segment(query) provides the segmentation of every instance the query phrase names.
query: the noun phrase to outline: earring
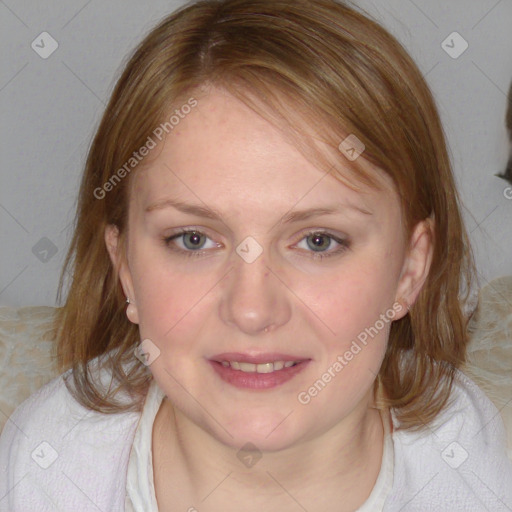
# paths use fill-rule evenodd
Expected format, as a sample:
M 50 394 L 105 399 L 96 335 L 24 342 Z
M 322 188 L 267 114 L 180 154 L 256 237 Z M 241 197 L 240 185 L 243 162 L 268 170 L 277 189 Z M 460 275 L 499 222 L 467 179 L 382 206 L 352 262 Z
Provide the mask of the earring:
M 132 303 L 129 298 L 128 299 L 127 297 L 126 302 L 128 305 L 126 309 L 126 315 L 129 320 L 133 323 L 138 323 L 137 312 L 135 304 Z

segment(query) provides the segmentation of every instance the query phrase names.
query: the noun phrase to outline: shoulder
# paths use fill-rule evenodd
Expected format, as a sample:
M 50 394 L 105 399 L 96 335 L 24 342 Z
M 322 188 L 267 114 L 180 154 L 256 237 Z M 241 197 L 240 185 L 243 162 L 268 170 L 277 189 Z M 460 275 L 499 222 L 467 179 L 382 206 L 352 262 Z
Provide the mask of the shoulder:
M 90 510 L 93 503 L 102 510 L 115 510 L 117 502 L 121 503 L 124 498 L 124 490 L 114 479 L 124 476 L 133 437 L 141 413 L 102 414 L 85 408 L 74 399 L 65 384 L 71 373 L 66 372 L 43 387 L 19 406 L 9 418 L 0 437 L 0 511 L 45 510 Z
M 407 504 L 407 510 L 420 511 L 509 510 L 512 506 L 512 463 L 506 455 L 505 430 L 499 411 L 478 386 L 468 377 L 457 370 L 448 404 L 432 424 L 428 425 L 420 432 L 403 431 L 399 430 L 393 433 L 395 464 L 393 492 L 386 510 L 395 510 L 399 503 Z M 392 421 L 397 425 L 395 416 Z

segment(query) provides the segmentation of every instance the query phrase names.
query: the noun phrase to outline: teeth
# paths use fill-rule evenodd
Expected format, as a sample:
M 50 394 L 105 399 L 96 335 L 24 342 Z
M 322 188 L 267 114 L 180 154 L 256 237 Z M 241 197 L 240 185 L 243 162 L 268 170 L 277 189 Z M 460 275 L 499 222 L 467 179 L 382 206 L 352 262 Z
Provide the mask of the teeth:
M 237 370 L 248 373 L 270 373 L 294 366 L 298 362 L 290 361 L 279 361 L 257 364 L 242 362 L 231 361 L 231 362 L 226 361 L 222 361 L 221 364 L 225 367 L 230 367 L 235 370 Z
M 253 364 L 249 363 L 234 363 L 236 364 L 240 367 L 238 369 L 242 371 L 245 372 L 255 372 L 257 368 L 258 365 Z M 235 369 L 237 369 L 234 365 L 233 367 Z

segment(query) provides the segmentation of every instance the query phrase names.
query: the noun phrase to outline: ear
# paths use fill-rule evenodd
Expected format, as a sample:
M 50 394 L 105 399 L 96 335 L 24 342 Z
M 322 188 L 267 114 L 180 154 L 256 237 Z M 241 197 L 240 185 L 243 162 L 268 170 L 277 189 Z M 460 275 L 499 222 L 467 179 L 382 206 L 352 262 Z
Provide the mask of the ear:
M 435 224 L 433 218 L 429 217 L 416 225 L 411 236 L 408 248 L 399 279 L 396 294 L 395 301 L 401 303 L 403 307 L 401 311 L 397 313 L 395 319 L 399 319 L 403 317 L 407 314 L 408 310 L 415 302 L 428 276 L 432 259 L 434 246 L 433 245 Z
M 104 236 L 106 247 L 110 257 L 111 261 L 119 276 L 120 282 L 126 297 L 130 299 L 126 313 L 129 320 L 133 323 L 139 323 L 134 290 L 131 273 L 128 264 L 126 256 L 123 251 L 118 227 L 112 224 L 106 225 Z

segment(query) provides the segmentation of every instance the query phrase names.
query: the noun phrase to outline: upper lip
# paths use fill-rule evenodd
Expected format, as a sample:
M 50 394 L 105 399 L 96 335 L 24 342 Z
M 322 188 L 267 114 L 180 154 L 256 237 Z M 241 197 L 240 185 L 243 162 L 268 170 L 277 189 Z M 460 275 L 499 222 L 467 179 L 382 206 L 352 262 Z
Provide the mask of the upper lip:
M 240 362 L 258 364 L 279 361 L 289 361 L 300 362 L 308 360 L 310 359 L 288 354 L 278 353 L 267 353 L 253 354 L 230 352 L 216 355 L 210 358 L 212 361 L 223 362 L 221 361 L 234 362 L 232 361 Z

